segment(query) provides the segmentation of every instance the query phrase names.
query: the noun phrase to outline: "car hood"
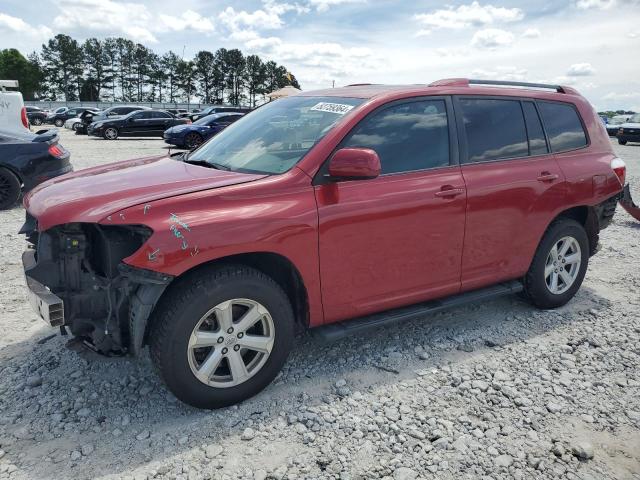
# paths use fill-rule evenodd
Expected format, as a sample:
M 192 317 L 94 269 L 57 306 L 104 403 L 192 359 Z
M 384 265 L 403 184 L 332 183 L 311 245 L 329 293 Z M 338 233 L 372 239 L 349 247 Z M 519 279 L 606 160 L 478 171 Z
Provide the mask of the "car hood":
M 170 157 L 163 156 L 145 158 L 114 163 L 75 172 L 44 182 L 25 196 L 24 205 L 28 212 L 38 220 L 38 230 L 43 231 L 57 225 L 76 222 L 99 222 L 107 216 L 132 206 L 164 198 L 198 191 L 217 188 L 254 181 L 267 176 L 262 175 L 223 171 L 201 166 L 188 164 Z

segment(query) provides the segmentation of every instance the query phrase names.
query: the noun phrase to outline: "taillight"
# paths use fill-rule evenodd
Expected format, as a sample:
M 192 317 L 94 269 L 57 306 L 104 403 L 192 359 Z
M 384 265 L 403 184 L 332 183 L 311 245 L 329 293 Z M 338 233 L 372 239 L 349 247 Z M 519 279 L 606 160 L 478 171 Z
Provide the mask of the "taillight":
M 625 184 L 626 170 L 626 165 L 624 161 L 616 156 L 611 162 L 611 167 L 617 176 L 622 186 L 626 185 Z
M 49 154 L 56 158 L 62 158 L 66 154 L 66 150 L 61 145 L 55 144 L 50 146 L 48 150 Z
M 21 110 L 21 120 L 24 127 L 28 129 L 29 128 L 29 124 L 27 114 L 26 107 L 23 106 Z

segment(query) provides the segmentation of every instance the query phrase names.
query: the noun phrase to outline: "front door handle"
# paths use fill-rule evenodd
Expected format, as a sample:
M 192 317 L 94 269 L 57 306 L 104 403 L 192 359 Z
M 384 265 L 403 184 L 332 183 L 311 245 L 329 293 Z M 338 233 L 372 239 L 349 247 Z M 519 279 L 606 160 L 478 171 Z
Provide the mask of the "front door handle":
M 463 194 L 465 190 L 461 188 L 455 188 L 451 187 L 447 188 L 448 187 L 444 187 L 433 195 L 436 197 L 442 198 L 453 197 Z
M 550 173 L 550 172 L 545 171 L 540 174 L 537 178 L 538 181 L 543 182 L 552 182 L 558 179 L 560 175 Z

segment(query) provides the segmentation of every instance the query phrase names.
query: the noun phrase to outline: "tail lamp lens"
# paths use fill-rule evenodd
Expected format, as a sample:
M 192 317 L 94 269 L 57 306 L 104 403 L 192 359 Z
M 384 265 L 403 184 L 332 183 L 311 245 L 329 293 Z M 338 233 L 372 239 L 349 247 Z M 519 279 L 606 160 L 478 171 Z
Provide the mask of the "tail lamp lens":
M 611 162 L 611 167 L 617 176 L 622 186 L 626 185 L 625 184 L 626 170 L 626 165 L 624 161 L 616 156 Z
M 22 123 L 25 128 L 29 128 L 29 124 L 27 114 L 26 107 L 22 107 L 21 112 L 21 119 Z
M 49 147 L 48 151 L 50 155 L 56 158 L 61 158 L 66 154 L 66 150 L 61 145 L 55 144 Z

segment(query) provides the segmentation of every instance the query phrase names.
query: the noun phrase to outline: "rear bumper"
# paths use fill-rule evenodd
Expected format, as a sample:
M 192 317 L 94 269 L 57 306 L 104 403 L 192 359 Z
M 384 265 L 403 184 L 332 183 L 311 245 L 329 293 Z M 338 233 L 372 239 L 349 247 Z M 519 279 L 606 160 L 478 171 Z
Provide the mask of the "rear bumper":
M 61 326 L 65 325 L 64 316 L 64 303 L 62 299 L 53 293 L 45 286 L 29 275 L 28 271 L 36 266 L 35 253 L 34 249 L 27 249 L 22 256 L 22 260 L 29 303 L 38 316 L 52 327 Z

